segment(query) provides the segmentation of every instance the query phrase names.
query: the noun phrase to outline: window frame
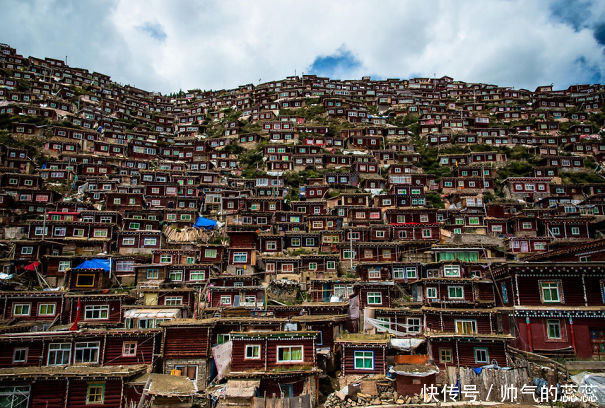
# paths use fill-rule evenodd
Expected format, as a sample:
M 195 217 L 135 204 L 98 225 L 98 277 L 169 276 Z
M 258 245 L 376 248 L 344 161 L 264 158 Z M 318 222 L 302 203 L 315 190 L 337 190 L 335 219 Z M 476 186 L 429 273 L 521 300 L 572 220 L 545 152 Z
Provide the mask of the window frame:
M 13 306 L 12 311 L 12 315 L 15 316 L 31 316 L 32 303 L 14 303 Z M 24 314 L 22 310 L 20 313 L 17 313 L 17 308 L 19 307 L 27 307 L 27 312 L 25 313 Z
M 261 345 L 257 344 L 249 344 L 245 345 L 244 359 L 247 360 L 260 360 L 261 358 Z M 258 352 L 256 353 L 252 352 L 252 356 L 248 356 L 248 351 L 250 350 L 255 350 Z
M 359 370 L 370 371 L 375 369 L 375 352 L 366 350 L 354 350 L 353 353 L 354 366 L 353 366 L 355 370 Z M 371 367 L 365 367 L 365 361 L 371 361 Z M 358 361 L 362 362 L 361 366 L 358 366 Z

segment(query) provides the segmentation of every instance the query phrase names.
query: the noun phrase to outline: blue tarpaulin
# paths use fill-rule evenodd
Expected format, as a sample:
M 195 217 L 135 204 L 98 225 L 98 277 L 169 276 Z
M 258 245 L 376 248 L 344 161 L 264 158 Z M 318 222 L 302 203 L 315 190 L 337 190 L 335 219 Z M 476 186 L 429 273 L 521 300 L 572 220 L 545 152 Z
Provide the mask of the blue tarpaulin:
M 202 217 L 198 217 L 193 227 L 199 228 L 212 229 L 217 226 L 217 221 L 209 219 Z
M 110 272 L 110 260 L 108 259 L 91 259 L 85 261 L 79 265 L 74 268 L 75 269 L 102 269 L 106 272 Z

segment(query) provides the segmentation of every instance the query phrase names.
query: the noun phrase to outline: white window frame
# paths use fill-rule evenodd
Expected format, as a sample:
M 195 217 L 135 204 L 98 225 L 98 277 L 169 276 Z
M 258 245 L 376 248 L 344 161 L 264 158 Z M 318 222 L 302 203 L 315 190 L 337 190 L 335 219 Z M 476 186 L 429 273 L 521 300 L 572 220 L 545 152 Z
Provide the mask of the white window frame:
M 106 320 L 110 318 L 110 310 L 109 305 L 86 305 L 84 309 L 84 320 Z M 102 317 L 105 311 L 106 317 Z
M 299 363 L 304 362 L 304 346 L 302 345 L 292 345 L 290 346 L 277 346 L 276 349 L 276 359 L 277 363 Z M 280 359 L 280 351 L 284 349 L 289 349 L 290 351 L 290 356 L 292 353 L 292 349 L 299 349 L 300 347 L 301 353 L 301 358 L 296 360 L 292 359 L 284 360 L 286 359 Z
M 375 369 L 375 355 L 374 351 L 362 350 L 354 350 L 353 354 L 354 360 L 354 366 L 353 366 L 355 370 L 366 370 L 370 371 Z M 364 361 L 371 359 L 371 367 L 365 367 Z M 358 361 L 362 362 L 361 366 L 358 366 Z
M 257 344 L 249 344 L 245 346 L 244 360 L 260 360 L 261 358 L 261 345 Z M 252 355 L 248 357 L 248 351 L 252 349 Z

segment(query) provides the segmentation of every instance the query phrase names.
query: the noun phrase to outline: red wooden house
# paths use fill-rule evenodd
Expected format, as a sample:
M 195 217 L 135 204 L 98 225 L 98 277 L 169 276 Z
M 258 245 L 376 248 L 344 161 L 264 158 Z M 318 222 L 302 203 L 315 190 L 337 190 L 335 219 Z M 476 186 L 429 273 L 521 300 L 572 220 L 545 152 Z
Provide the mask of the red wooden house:
M 605 267 L 601 262 L 583 262 L 579 263 L 559 262 L 529 262 L 525 263 L 509 263 L 493 269 L 504 306 L 512 306 L 515 323 L 513 333 L 517 339 L 515 346 L 521 349 L 553 356 L 566 357 L 575 356 L 581 359 L 586 359 L 603 354 L 605 346 L 603 308 L 597 305 L 605 304 L 604 289 Z
M 389 339 L 383 335 L 359 334 L 344 334 L 335 339 L 336 346 L 340 349 L 341 357 L 341 373 L 345 376 L 354 374 L 369 375 L 386 375 L 388 369 L 387 356 L 387 351 L 389 344 Z
M 302 394 L 310 394 L 313 401 L 317 400 L 318 375 L 316 346 L 318 331 L 273 331 L 271 332 L 231 332 L 231 339 L 233 343 L 232 352 L 231 371 L 228 376 L 229 379 L 244 378 L 261 380 L 258 387 L 260 395 L 264 395 L 279 398 L 298 396 Z

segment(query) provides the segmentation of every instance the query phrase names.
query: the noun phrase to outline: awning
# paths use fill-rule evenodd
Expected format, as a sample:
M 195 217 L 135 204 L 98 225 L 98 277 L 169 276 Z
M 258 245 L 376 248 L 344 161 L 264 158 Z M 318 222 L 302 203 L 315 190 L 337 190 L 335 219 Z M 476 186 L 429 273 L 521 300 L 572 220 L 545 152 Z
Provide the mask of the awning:
M 102 269 L 106 272 L 109 272 L 111 267 L 111 261 L 108 259 L 89 259 L 72 269 Z
M 172 319 L 180 317 L 180 309 L 130 309 L 125 311 L 124 316 L 125 318 L 144 319 Z
M 202 217 L 198 217 L 193 227 L 200 228 L 208 229 L 212 229 L 216 227 L 217 223 L 217 221 L 209 219 Z

